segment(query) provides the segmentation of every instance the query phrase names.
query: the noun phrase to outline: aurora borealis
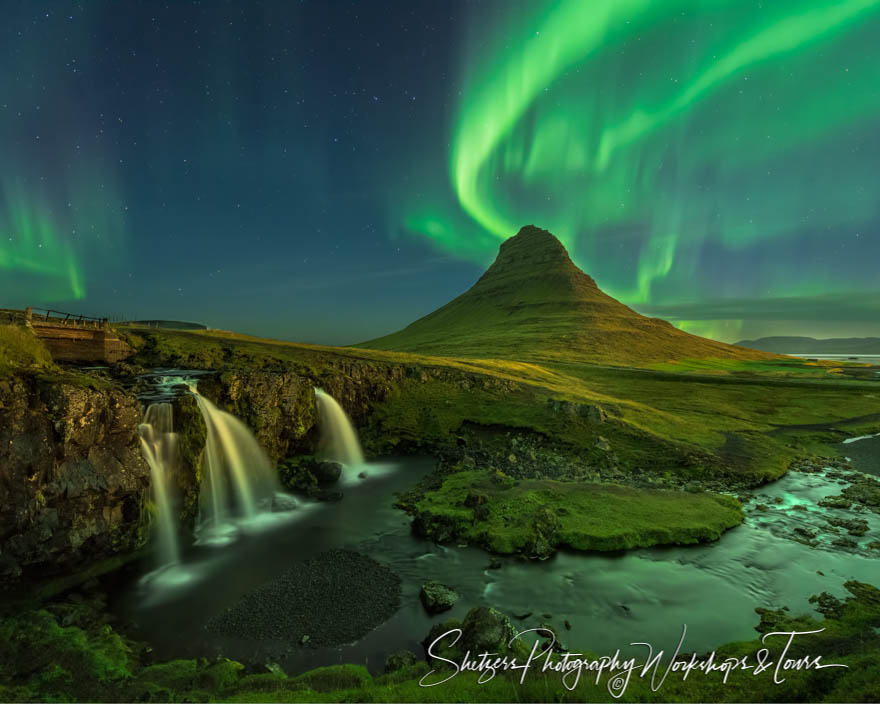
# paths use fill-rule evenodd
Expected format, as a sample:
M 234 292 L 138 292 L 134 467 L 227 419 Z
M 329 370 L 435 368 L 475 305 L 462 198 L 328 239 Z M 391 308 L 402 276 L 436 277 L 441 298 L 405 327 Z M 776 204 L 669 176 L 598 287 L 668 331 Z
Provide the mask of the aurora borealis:
M 612 294 L 641 309 L 670 317 L 686 329 L 735 340 L 747 309 L 721 320 L 686 320 L 683 315 L 700 315 L 700 301 L 723 299 L 768 299 L 876 291 L 876 271 L 857 258 L 878 252 L 877 118 L 880 114 L 880 57 L 871 44 L 880 26 L 880 3 L 870 0 L 808 2 L 645 2 L 640 0 L 572 1 L 537 4 L 505 23 L 491 42 L 477 43 L 466 55 L 464 89 L 454 128 L 449 174 L 461 209 L 477 227 L 503 239 L 526 219 L 552 230 L 574 253 L 576 261 Z M 468 253 L 466 227 L 436 224 L 424 234 L 451 233 L 440 244 Z
M 64 305 L 87 313 L 195 319 L 219 327 L 293 339 L 338 343 L 366 339 L 395 329 L 454 297 L 473 282 L 504 239 L 529 222 L 553 231 L 602 288 L 644 313 L 666 317 L 686 330 L 727 340 L 774 334 L 880 335 L 876 263 L 880 254 L 880 48 L 880 0 L 553 0 L 461 2 L 315 3 L 129 3 L 2 2 L 5 59 L 0 69 L 0 305 Z M 283 317 L 266 312 L 266 299 L 286 302 Z

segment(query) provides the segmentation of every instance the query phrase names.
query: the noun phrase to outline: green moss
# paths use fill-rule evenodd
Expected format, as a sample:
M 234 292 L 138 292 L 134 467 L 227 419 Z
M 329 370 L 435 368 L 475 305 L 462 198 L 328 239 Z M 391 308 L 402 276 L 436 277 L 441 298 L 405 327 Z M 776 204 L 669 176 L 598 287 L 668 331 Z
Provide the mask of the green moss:
M 22 688 L 30 693 L 25 699 L 37 698 L 46 701 L 74 701 L 108 699 L 121 682 L 131 677 L 133 664 L 129 645 L 108 626 L 100 626 L 89 632 L 75 626 L 61 627 L 50 613 L 41 610 L 25 612 L 21 615 L 0 621 L 0 657 L 3 679 L 8 686 Z
M 364 666 L 345 664 L 343 665 L 335 665 L 314 669 L 292 680 L 294 684 L 305 685 L 308 689 L 318 692 L 327 692 L 336 690 L 358 688 L 366 686 L 372 682 L 372 678 Z
M 444 540 L 464 540 L 498 553 L 523 553 L 545 557 L 556 547 L 566 546 L 579 550 L 618 550 L 662 544 L 688 544 L 717 539 L 725 531 L 744 520 L 739 504 L 734 498 L 708 493 L 693 493 L 638 489 L 610 484 L 567 482 L 548 480 L 497 481 L 484 471 L 457 472 L 447 478 L 439 490 L 429 492 L 415 505 L 416 524 L 425 534 Z
M 175 430 L 178 435 L 178 450 L 180 461 L 180 470 L 175 475 L 183 500 L 181 508 L 181 519 L 187 523 L 194 521 L 198 513 L 198 506 L 201 477 L 201 467 L 202 453 L 205 446 L 207 430 L 195 399 L 188 395 L 177 400 L 174 411 Z

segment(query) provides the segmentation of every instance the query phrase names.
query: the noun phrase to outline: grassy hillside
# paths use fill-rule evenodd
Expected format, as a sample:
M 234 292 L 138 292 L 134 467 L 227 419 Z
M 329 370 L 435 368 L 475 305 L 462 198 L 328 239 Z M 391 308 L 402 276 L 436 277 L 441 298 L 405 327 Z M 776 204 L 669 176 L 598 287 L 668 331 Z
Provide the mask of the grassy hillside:
M 593 280 L 574 265 L 562 244 L 550 233 L 528 225 L 502 244 L 495 262 L 472 288 L 446 305 L 396 333 L 357 345 L 367 348 L 462 357 L 490 357 L 531 361 L 572 361 L 634 366 L 690 358 L 713 358 L 733 360 L 769 360 L 775 355 L 725 344 L 688 334 L 659 319 L 642 316 L 601 291 Z
M 225 333 L 167 331 L 129 328 L 125 338 L 138 349 L 138 361 L 147 365 L 189 368 L 290 370 L 318 380 L 335 370 L 344 374 L 356 364 L 368 372 L 399 366 L 409 370 L 384 399 L 376 403 L 364 431 L 384 439 L 387 451 L 400 446 L 454 444 L 460 429 L 468 423 L 528 430 L 556 440 L 574 453 L 594 453 L 598 435 L 607 439 L 623 464 L 657 472 L 736 473 L 759 480 L 779 476 L 795 456 L 828 451 L 821 443 L 880 428 L 880 383 L 847 379 L 837 367 L 817 366 L 789 358 L 775 364 L 745 360 L 687 371 L 628 369 L 559 361 L 541 364 L 490 359 L 440 357 L 387 351 L 294 344 Z M 558 410 L 558 401 L 599 406 L 607 411 L 606 421 L 599 426 Z
M 22 325 L 11 322 L 5 324 L 0 320 L 0 378 L 18 370 L 41 370 L 53 367 L 52 357 L 40 340 Z

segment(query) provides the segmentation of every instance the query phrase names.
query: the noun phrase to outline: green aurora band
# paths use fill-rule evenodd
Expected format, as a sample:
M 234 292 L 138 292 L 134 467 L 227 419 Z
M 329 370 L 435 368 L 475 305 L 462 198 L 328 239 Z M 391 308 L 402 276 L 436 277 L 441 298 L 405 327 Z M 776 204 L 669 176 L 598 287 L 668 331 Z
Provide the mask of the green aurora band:
M 62 191 L 44 195 L 37 189 L 27 189 L 6 180 L 0 180 L 0 296 L 17 305 L 42 305 L 86 299 L 87 294 L 86 279 L 90 269 L 97 275 L 109 265 L 119 261 L 125 233 L 124 207 L 118 197 L 112 194 L 101 172 L 93 171 L 90 175 L 60 181 Z
M 6 194 L 5 218 L 0 222 L 0 271 L 5 271 L 3 289 L 7 289 L 9 282 L 20 286 L 20 281 L 28 276 L 32 276 L 40 282 L 35 294 L 36 303 L 40 303 L 69 299 L 82 299 L 86 294 L 81 266 L 70 243 L 60 233 L 57 225 L 48 214 L 46 207 L 32 206 L 23 198 L 11 198 Z
M 875 51 L 880 0 L 814 0 L 756 3 L 743 0 L 566 0 L 513 6 L 503 27 L 483 20 L 466 56 L 462 93 L 450 152 L 450 177 L 459 209 L 438 207 L 410 212 L 405 225 L 461 256 L 484 263 L 499 243 L 529 222 L 550 229 L 569 247 L 579 265 L 598 276 L 605 289 L 631 305 L 685 302 L 701 297 L 802 295 L 839 292 L 855 284 L 792 264 L 761 264 L 762 252 L 773 242 L 795 242 L 804 229 L 829 232 L 872 222 L 877 212 L 872 162 L 877 155 L 858 148 L 859 136 L 869 132 L 880 109 L 880 62 Z M 756 276 L 700 277 L 705 248 L 726 253 L 754 251 Z M 721 334 L 718 321 L 681 321 L 682 327 L 707 334 Z M 730 321 L 721 321 L 729 336 L 735 334 Z

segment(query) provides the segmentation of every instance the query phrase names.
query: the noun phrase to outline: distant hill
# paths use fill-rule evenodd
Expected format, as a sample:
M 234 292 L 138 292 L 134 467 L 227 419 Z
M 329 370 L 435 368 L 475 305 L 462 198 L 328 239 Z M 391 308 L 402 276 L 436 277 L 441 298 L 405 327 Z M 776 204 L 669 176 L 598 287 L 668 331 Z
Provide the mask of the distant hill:
M 880 338 L 840 338 L 818 339 L 807 337 L 799 337 L 775 336 L 737 342 L 736 345 L 781 354 L 826 354 L 863 355 L 880 354 Z
M 166 320 L 139 320 L 126 322 L 128 325 L 149 327 L 166 329 L 185 330 L 207 330 L 206 326 L 202 324 L 182 321 Z
M 395 333 L 356 346 L 360 347 L 437 355 L 492 358 L 532 361 L 551 360 L 630 365 L 690 358 L 765 359 L 774 357 L 768 353 L 746 349 L 687 334 L 661 319 L 642 316 L 600 290 L 593 279 L 575 266 L 561 242 L 548 231 L 526 225 L 518 234 L 502 243 L 495 261 L 473 287 L 444 306 Z

